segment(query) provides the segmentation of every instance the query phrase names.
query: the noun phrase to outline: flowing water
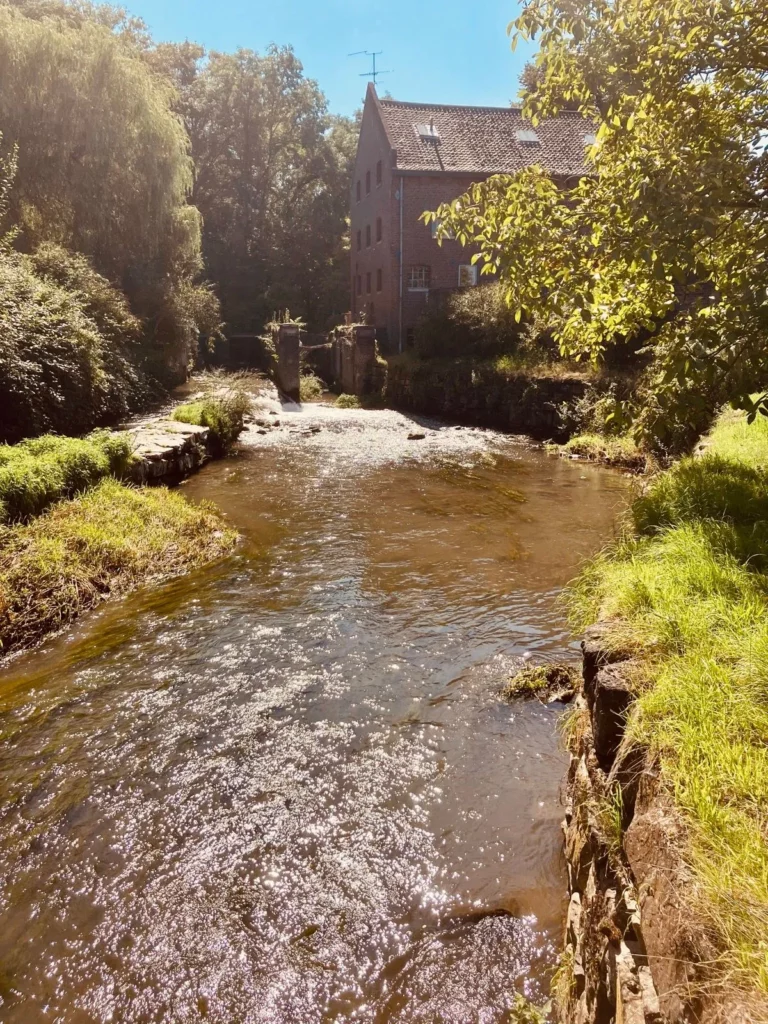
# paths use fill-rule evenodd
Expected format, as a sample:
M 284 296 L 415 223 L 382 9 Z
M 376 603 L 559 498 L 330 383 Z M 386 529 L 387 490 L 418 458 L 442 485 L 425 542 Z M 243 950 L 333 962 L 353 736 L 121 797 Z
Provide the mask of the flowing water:
M 0 678 L 0 873 L 0 1019 L 4 1022 L 197 1022 L 296 1024 L 337 1021 L 465 1024 L 502 1022 L 516 990 L 540 998 L 559 942 L 565 883 L 560 847 L 558 790 L 566 762 L 555 731 L 561 707 L 499 700 L 499 687 L 522 659 L 566 656 L 570 640 L 555 596 L 583 558 L 607 541 L 627 484 L 617 473 L 552 458 L 524 441 L 478 430 L 417 422 L 393 412 L 336 411 L 320 405 L 286 412 L 265 399 L 266 434 L 253 425 L 233 457 L 207 467 L 184 487 L 190 499 L 214 499 L 244 538 L 234 556 L 165 586 L 103 607 L 71 632 L 11 665 Z

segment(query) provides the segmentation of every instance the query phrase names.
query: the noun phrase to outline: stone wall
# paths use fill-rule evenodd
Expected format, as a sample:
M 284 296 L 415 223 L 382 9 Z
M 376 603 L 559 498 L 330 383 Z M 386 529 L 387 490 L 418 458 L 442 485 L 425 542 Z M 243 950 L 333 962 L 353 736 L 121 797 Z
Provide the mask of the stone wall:
M 603 631 L 595 626 L 583 641 L 583 681 L 567 731 L 571 755 L 566 787 L 564 834 L 569 883 L 569 900 L 561 965 L 554 984 L 555 1018 L 561 1024 L 670 1024 L 751 1021 L 734 1002 L 731 1006 L 721 993 L 715 999 L 707 965 L 715 962 L 716 952 L 694 910 L 693 885 L 684 860 L 685 827 L 659 779 L 658 768 L 645 751 L 629 744 L 625 735 L 626 716 L 633 702 L 633 662 L 608 651 L 602 641 Z
M 585 380 L 575 377 L 538 376 L 524 373 L 507 373 L 497 370 L 493 363 L 480 363 L 469 360 L 421 360 L 405 357 L 388 360 L 385 402 L 390 407 L 456 421 L 481 425 L 515 433 L 523 433 L 544 439 L 565 440 L 567 435 L 563 427 L 561 408 L 574 402 L 585 394 L 589 385 Z

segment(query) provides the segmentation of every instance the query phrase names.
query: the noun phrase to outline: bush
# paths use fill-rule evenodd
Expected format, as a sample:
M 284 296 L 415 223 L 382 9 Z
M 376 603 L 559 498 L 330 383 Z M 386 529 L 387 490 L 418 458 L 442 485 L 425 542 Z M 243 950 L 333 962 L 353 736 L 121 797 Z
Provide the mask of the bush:
M 314 374 L 309 374 L 305 374 L 300 377 L 300 402 L 306 402 L 313 401 L 321 398 L 328 389 L 322 380 Z
M 0 441 L 13 441 L 47 432 L 78 434 L 116 421 L 142 402 L 148 388 L 137 368 L 135 346 L 139 323 L 132 317 L 121 294 L 91 268 L 86 260 L 57 248 L 47 247 L 31 257 L 0 249 Z
M 251 400 L 245 392 L 235 391 L 225 395 L 204 397 L 197 401 L 180 406 L 173 412 L 173 420 L 210 428 L 223 451 L 231 447 L 243 429 L 245 416 L 251 409 Z
M 334 407 L 341 409 L 356 409 L 361 407 L 361 401 L 357 396 L 344 394 L 340 394 L 336 399 L 334 403 Z
M 20 443 L 14 446 L 0 445 L 0 522 L 5 523 L 26 519 L 39 514 L 50 505 L 61 498 L 68 497 L 93 485 L 105 476 L 124 473 L 131 459 L 131 443 L 128 435 L 117 435 L 101 430 L 86 438 L 80 439 L 47 435 Z
M 514 311 L 507 303 L 499 283 L 493 282 L 448 293 L 427 311 L 416 328 L 414 348 L 416 354 L 423 359 L 458 356 L 488 359 L 497 356 L 525 351 L 538 362 L 557 360 L 558 354 L 546 325 L 539 322 L 523 325 L 516 321 Z
M 137 489 L 106 479 L 80 497 L 58 503 L 32 523 L 3 529 L 0 547 L 0 645 L 5 653 L 32 645 L 49 632 L 70 623 L 79 613 L 100 603 L 106 595 L 122 594 L 140 584 L 167 578 L 231 550 L 237 535 L 226 527 L 212 506 L 190 504 L 180 493 L 161 488 Z

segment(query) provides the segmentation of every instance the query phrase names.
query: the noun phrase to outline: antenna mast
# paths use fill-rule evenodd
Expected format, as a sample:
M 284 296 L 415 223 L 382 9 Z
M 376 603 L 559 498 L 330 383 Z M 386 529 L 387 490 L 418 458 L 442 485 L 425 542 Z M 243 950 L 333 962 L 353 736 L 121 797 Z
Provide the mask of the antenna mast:
M 376 57 L 382 55 L 383 51 L 364 51 L 358 51 L 348 54 L 349 57 L 360 55 L 368 56 L 372 58 L 372 69 L 368 72 L 361 73 L 359 77 L 365 77 L 371 79 L 376 87 L 378 77 L 383 75 L 392 73 L 391 69 L 387 70 L 377 70 Z

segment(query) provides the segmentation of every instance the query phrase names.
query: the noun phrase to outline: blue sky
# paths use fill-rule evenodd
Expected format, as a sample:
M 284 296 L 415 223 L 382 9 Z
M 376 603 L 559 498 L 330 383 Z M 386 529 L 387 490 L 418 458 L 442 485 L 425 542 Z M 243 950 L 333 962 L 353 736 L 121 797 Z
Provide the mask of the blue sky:
M 292 44 L 309 77 L 315 78 L 327 96 L 332 113 L 351 114 L 364 95 L 366 80 L 358 75 L 369 67 L 369 58 L 346 56 L 354 50 L 384 50 L 378 66 L 394 71 L 379 81 L 379 93 L 389 90 L 395 98 L 410 101 L 504 105 L 517 96 L 517 77 L 533 48 L 526 47 L 512 55 L 505 28 L 518 11 L 517 0 L 484 0 L 471 4 L 442 0 L 356 0 L 276 0 L 246 3 L 241 0 L 123 0 L 124 6 L 147 22 L 157 41 L 193 40 L 211 49 L 232 50 L 240 46 L 262 51 L 269 43 Z

